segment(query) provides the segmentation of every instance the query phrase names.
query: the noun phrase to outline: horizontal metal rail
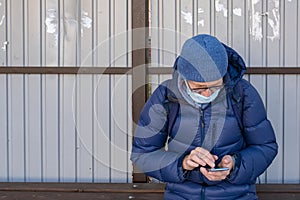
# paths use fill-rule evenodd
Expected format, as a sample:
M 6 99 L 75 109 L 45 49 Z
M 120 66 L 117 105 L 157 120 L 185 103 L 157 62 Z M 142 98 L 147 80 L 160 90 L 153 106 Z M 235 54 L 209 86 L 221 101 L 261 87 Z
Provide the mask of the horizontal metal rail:
M 69 66 L 63 67 L 56 67 L 38 66 L 34 67 L 30 66 L 26 67 L 14 66 L 8 66 L 6 67 L 0 67 L 0 74 L 131 74 L 133 69 L 134 68 L 128 67 L 104 67 L 100 66 L 94 67 L 76 67 L 72 66 L 68 67 Z M 260 74 L 264 75 L 277 74 L 300 74 L 300 67 L 248 67 L 246 74 Z M 148 70 L 148 74 L 172 74 L 172 67 L 149 67 Z
M 17 67 L 14 66 L 10 67 L 0 67 L 0 74 L 124 74 L 129 73 L 130 69 L 132 68 L 124 67 L 49 67 L 45 66 L 33 67 Z
M 249 74 L 300 74 L 300 67 L 248 67 L 246 73 Z M 168 74 L 172 73 L 172 68 L 166 67 L 153 67 L 148 69 L 150 75 L 151 74 Z

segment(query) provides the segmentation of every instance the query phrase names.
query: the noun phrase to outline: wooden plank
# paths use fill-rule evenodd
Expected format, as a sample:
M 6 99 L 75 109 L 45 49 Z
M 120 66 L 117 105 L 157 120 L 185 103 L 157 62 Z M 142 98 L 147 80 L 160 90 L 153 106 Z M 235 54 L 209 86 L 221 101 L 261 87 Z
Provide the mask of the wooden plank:
M 8 183 L 0 182 L 0 191 L 7 191 L 5 192 L 13 191 L 34 192 L 32 191 L 41 192 L 82 192 L 97 193 L 95 192 L 110 193 L 114 192 L 123 193 L 131 192 L 140 193 L 145 193 L 149 192 L 154 193 L 159 193 L 164 192 L 165 185 L 163 184 L 136 183 L 135 184 L 127 183 L 53 183 L 17 183 L 19 182 L 12 183 L 6 182 Z
M 8 200 L 12 200 L 19 199 L 17 200 L 37 199 L 50 200 L 55 199 L 60 200 L 70 200 L 93 199 L 107 199 L 105 200 L 114 199 L 139 199 L 143 200 L 154 199 L 163 199 L 163 193 L 141 193 L 143 194 L 135 193 L 75 193 L 77 194 L 71 193 L 59 193 L 61 192 L 52 193 L 40 192 L 42 193 L 30 192 L 25 193 L 21 192 L 0 192 L 0 198 Z M 300 194 L 283 193 L 281 194 L 258 193 L 259 199 L 270 200 L 283 200 L 281 199 L 290 200 L 297 200 L 300 198 Z
M 298 194 L 289 193 L 287 194 L 276 194 L 278 193 L 273 194 L 269 194 L 261 193 L 262 194 L 258 194 L 259 199 L 268 200 L 283 200 L 281 199 L 288 200 L 298 200 L 300 197 L 300 195 Z
M 100 199 L 162 199 L 164 191 L 165 184 L 150 184 L 146 183 L 142 184 L 121 184 L 123 183 L 110 184 L 66 183 L 0 183 L 0 198 L 5 199 L 21 199 L 19 200 L 28 199 Z M 260 184 L 256 186 L 259 199 L 270 200 L 279 200 L 283 199 L 288 200 L 295 200 L 300 198 L 300 184 Z
M 37 200 L 41 199 L 42 200 L 54 200 L 52 199 L 61 200 L 79 200 L 94 199 L 105 200 L 126 199 L 138 199 L 142 200 L 157 199 L 163 199 L 163 194 L 151 194 L 153 193 L 145 194 L 135 194 L 127 193 L 129 194 L 124 193 L 118 194 L 120 193 L 87 193 L 89 194 L 83 193 L 75 193 L 77 194 L 69 193 L 39 193 L 31 192 L 27 193 L 13 192 L 8 193 L 0 192 L 0 197 L 1 199 L 10 200 L 26 200 L 30 199 Z
M 300 184 L 258 184 L 257 186 L 256 184 L 257 192 L 262 193 L 294 193 L 292 194 L 300 193 Z
M 124 193 L 128 192 L 137 193 L 145 193 L 149 192 L 154 193 L 160 193 L 164 192 L 165 184 L 163 183 L 110 183 L 59 183 L 55 182 L 49 183 L 38 183 L 30 182 L 26 183 L 14 182 L 15 183 L 7 182 L 0 182 L 0 191 L 5 191 L 7 192 L 12 191 L 35 192 L 33 191 L 40 192 L 79 192 L 94 193 L 99 192 L 104 193 L 115 192 Z M 256 189 L 258 193 L 291 193 L 295 194 L 300 193 L 300 184 L 257 184 Z

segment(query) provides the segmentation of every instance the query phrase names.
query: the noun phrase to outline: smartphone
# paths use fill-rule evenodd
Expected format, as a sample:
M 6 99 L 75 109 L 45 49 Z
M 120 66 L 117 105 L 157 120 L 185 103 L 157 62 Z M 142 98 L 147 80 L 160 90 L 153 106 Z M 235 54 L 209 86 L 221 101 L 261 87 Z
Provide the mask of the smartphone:
M 207 170 L 210 172 L 215 172 L 222 171 L 226 171 L 230 169 L 227 167 L 223 167 L 221 168 L 208 168 Z

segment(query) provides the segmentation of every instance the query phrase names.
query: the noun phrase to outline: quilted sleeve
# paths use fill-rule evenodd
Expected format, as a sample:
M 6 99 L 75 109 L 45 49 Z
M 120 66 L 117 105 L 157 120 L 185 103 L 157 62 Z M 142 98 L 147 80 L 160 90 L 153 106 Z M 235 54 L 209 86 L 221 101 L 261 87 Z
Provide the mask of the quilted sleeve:
M 275 136 L 274 131 L 270 122 L 267 117 L 265 109 L 262 100 L 260 96 L 256 90 L 250 83 L 245 81 L 244 84 L 244 92 L 243 115 L 244 133 L 246 144 L 246 148 L 241 151 L 236 153 L 235 158 L 236 158 L 236 162 L 234 170 L 228 179 L 231 183 L 238 184 L 251 184 L 255 183 L 257 177 L 264 172 L 271 163 L 277 154 L 278 150 L 278 147 Z
M 142 171 L 147 175 L 155 178 L 161 181 L 168 182 L 180 182 L 184 181 L 184 174 L 182 168 L 182 163 L 183 155 L 178 153 L 167 151 L 165 149 L 165 144 L 167 140 L 168 136 L 167 131 L 167 112 L 165 108 L 163 103 L 166 98 L 166 88 L 163 86 L 159 86 L 154 92 L 149 99 L 142 110 L 138 124 L 136 128 L 133 143 L 131 157 L 132 162 Z

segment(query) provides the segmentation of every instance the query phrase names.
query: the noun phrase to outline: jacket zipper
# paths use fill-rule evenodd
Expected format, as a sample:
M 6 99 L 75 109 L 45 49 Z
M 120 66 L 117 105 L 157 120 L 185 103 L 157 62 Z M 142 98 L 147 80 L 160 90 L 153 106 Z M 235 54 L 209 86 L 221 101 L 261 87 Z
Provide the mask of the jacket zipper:
M 202 185 L 201 194 L 201 200 L 205 200 L 205 187 L 206 186 Z
M 200 114 L 201 128 L 201 144 L 203 144 L 204 140 L 204 135 L 205 137 L 204 130 L 205 124 L 204 121 L 203 112 L 200 107 Z
M 216 125 L 217 124 L 213 123 L 212 134 L 212 138 L 211 145 L 212 149 L 215 144 L 216 142 Z
M 204 140 L 205 132 L 204 134 L 205 126 L 203 114 L 203 111 L 200 107 L 200 113 L 201 129 L 201 144 L 203 144 Z M 201 194 L 201 200 L 205 200 L 205 187 L 202 183 Z

